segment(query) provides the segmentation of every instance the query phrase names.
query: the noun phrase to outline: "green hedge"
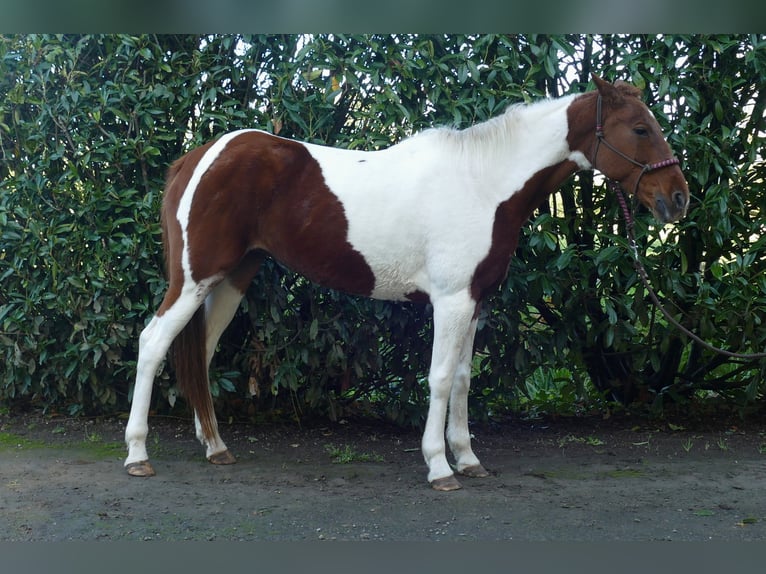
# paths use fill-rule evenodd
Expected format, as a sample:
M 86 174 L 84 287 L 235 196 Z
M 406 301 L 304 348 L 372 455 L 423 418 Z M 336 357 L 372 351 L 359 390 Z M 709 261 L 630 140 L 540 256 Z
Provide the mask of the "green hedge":
M 135 363 L 138 334 L 157 306 L 164 290 L 158 216 L 165 169 L 182 152 L 234 128 L 255 126 L 302 140 L 361 149 L 384 147 L 430 125 L 466 126 L 499 114 L 508 104 L 586 89 L 590 72 L 639 84 L 682 161 L 693 194 L 689 216 L 675 227 L 659 228 L 647 213 L 638 211 L 637 233 L 655 285 L 688 325 L 713 343 L 735 351 L 762 351 L 766 346 L 763 218 L 764 136 L 766 40 L 765 36 L 444 36 L 29 36 L 0 36 L 0 401 L 95 413 L 127 410 Z M 528 224 L 507 282 L 485 306 L 478 335 L 472 408 L 476 417 L 529 406 L 529 398 L 543 394 L 573 408 L 601 393 L 624 401 L 680 399 L 713 394 L 745 406 L 763 398 L 765 363 L 733 361 L 707 352 L 668 326 L 639 285 L 626 250 L 616 200 L 588 173 L 576 175 Z M 222 340 L 211 383 L 222 411 L 264 413 L 274 410 L 342 416 L 355 409 L 375 410 L 398 422 L 418 425 L 424 414 L 431 319 L 427 308 L 362 300 L 321 289 L 269 261 L 248 292 L 245 303 Z M 164 370 L 158 380 L 155 408 L 169 410 L 176 396 L 172 372 Z

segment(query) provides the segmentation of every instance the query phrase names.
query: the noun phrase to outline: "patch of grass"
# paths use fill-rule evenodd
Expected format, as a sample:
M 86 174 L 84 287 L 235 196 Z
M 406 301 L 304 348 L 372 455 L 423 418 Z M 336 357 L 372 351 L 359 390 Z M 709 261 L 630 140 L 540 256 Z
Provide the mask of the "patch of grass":
M 602 446 L 606 444 L 603 440 L 597 437 L 592 436 L 582 437 L 577 437 L 571 434 L 564 437 L 558 441 L 559 448 L 562 448 L 566 445 L 572 443 L 584 444 L 590 446 Z
M 347 464 L 355 462 L 383 462 L 383 458 L 379 455 L 368 453 L 361 453 L 355 450 L 350 445 L 345 445 L 341 447 L 329 444 L 325 446 L 325 450 L 331 457 L 334 463 L 341 464 Z
M 652 435 L 653 434 L 649 433 L 646 440 L 633 442 L 631 444 L 634 446 L 644 446 L 648 448 L 652 447 Z
M 125 448 L 122 442 L 108 442 L 104 441 L 99 433 L 86 433 L 85 438 L 80 441 L 58 444 L 56 448 L 77 448 L 85 451 L 96 458 L 112 458 L 122 456 Z M 32 439 L 8 432 L 0 432 L 0 452 L 9 452 L 15 450 L 23 450 L 47 448 L 53 446 L 49 443 L 40 439 Z
M 126 452 L 124 443 L 120 442 L 83 442 L 82 445 L 89 454 L 96 458 L 104 459 L 119 458 L 123 456 Z
M 759 522 L 758 518 L 752 517 L 745 517 L 741 522 L 736 525 L 739 526 L 745 526 L 755 524 Z
M 605 475 L 610 478 L 620 479 L 623 478 L 640 478 L 645 476 L 644 472 L 640 470 L 634 469 L 616 469 L 611 471 L 606 472 Z
M 708 509 L 701 509 L 694 512 L 695 515 L 701 517 L 708 517 L 713 516 L 715 515 L 715 511 Z
M 30 439 L 8 432 L 0 432 L 0 450 L 5 451 L 20 449 L 41 448 L 47 445 L 42 441 Z
M 87 428 L 85 430 L 85 438 L 86 442 L 91 444 L 98 443 L 102 442 L 102 437 L 100 433 L 96 432 L 89 432 Z

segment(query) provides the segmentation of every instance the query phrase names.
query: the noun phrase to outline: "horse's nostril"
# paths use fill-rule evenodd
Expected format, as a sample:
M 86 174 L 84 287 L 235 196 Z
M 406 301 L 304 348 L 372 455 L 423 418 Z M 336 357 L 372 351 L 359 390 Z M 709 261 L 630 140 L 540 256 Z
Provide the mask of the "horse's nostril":
M 676 190 L 673 194 L 673 200 L 676 206 L 680 209 L 685 208 L 687 204 L 687 200 L 685 194 L 681 191 Z

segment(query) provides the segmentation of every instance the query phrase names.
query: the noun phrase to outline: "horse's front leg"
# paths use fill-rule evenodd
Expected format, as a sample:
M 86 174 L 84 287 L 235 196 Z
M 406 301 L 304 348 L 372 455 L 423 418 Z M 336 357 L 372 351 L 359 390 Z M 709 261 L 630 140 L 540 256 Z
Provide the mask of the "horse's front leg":
M 449 407 L 449 416 L 447 428 L 447 439 L 451 450 L 455 458 L 458 473 L 471 477 L 485 477 L 489 475 L 472 450 L 470 433 L 468 427 L 468 409 L 467 400 L 470 384 L 474 340 L 478 318 L 478 312 L 471 322 L 469 330 L 463 342 L 452 386 Z
M 450 296 L 432 299 L 434 310 L 434 337 L 429 379 L 430 398 L 428 415 L 422 440 L 422 451 L 429 469 L 428 479 L 434 489 L 445 491 L 458 489 L 462 487 L 455 477 L 452 469 L 446 459 L 445 428 L 448 404 L 452 390 L 456 370 L 465 342 L 474 323 L 473 318 L 476 305 L 468 292 L 461 292 Z

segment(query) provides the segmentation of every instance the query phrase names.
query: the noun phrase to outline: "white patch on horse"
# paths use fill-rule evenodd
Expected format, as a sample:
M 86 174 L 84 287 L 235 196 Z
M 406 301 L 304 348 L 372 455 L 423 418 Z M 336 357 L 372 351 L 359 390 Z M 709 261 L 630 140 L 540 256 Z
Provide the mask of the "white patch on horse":
M 582 152 L 578 151 L 574 151 L 569 154 L 568 159 L 576 164 L 580 170 L 589 170 L 593 167 L 589 159 Z
M 463 130 L 444 128 L 431 129 L 384 150 L 370 152 L 342 150 L 311 144 L 304 144 L 320 166 L 327 185 L 343 205 L 348 222 L 348 242 L 365 258 L 377 281 L 371 297 L 402 301 L 409 292 L 420 291 L 436 296 L 454 293 L 469 285 L 477 264 L 489 253 L 496 207 L 525 187 L 525 183 L 538 171 L 570 158 L 582 167 L 589 163 L 583 154 L 571 152 L 567 142 L 568 127 L 567 110 L 577 95 L 509 108 L 503 115 Z
M 203 155 L 195 167 L 191 177 L 180 199 L 176 216 L 181 228 L 183 244 L 181 265 L 184 273 L 184 286 L 192 285 L 193 281 L 190 260 L 188 234 L 189 217 L 195 192 L 203 176 L 210 168 L 223 151 L 229 142 L 241 134 L 258 130 L 244 129 L 227 133 L 215 142 Z

